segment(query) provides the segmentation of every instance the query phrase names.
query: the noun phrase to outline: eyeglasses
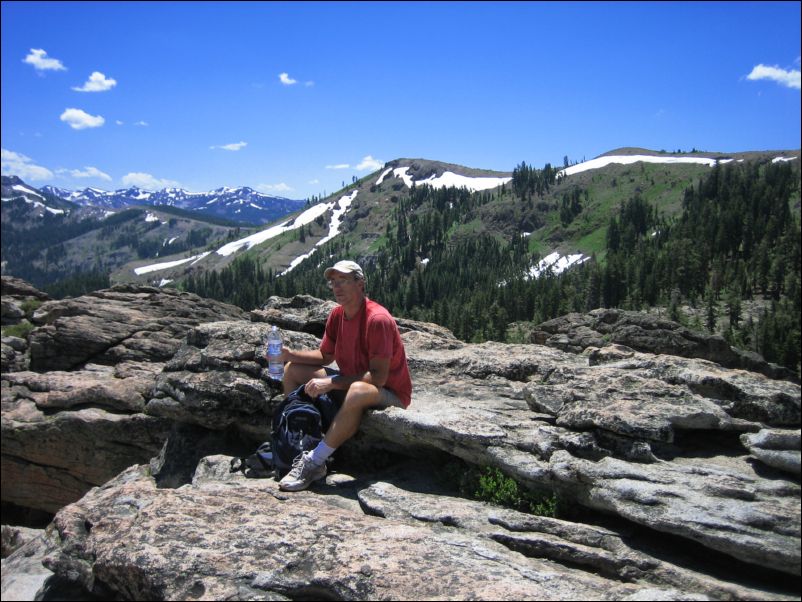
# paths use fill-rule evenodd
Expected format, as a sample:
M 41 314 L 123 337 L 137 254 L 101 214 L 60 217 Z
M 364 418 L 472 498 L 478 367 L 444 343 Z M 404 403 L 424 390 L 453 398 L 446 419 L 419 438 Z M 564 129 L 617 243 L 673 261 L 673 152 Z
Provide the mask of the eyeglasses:
M 355 282 L 355 279 L 345 278 L 339 278 L 337 279 L 331 279 L 327 281 L 327 286 L 331 289 L 336 287 L 340 287 L 346 284 Z

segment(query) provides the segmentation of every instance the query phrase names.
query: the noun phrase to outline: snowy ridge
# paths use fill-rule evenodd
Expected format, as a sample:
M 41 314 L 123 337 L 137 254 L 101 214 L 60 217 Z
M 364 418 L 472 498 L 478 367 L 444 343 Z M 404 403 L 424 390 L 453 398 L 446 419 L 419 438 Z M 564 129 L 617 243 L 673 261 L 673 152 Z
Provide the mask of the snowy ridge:
M 707 165 L 713 167 L 717 162 L 723 164 L 733 161 L 733 159 L 719 159 L 700 157 L 674 156 L 634 155 L 612 155 L 600 157 L 575 165 L 565 168 L 557 173 L 558 176 L 567 176 L 593 169 L 601 168 L 611 164 L 623 164 L 627 165 L 639 162 L 673 164 L 679 164 L 683 163 Z
M 464 187 L 474 192 L 494 188 L 511 181 L 512 177 L 473 177 L 465 176 L 448 171 L 444 172 L 441 176 L 437 177 L 434 174 L 428 178 L 423 180 L 414 181 L 411 175 L 407 173 L 410 167 L 388 168 L 381 174 L 375 185 L 380 185 L 391 171 L 394 177 L 402 179 L 407 187 L 410 188 L 415 184 L 420 185 L 427 185 L 437 189 L 445 187 L 455 187 L 459 188 Z
M 725 164 L 736 160 L 731 158 L 714 158 L 683 156 L 667 156 L 645 155 L 613 155 L 600 157 L 562 169 L 556 175 L 561 176 L 569 176 L 589 170 L 601 168 L 611 164 L 631 164 L 639 162 L 671 164 L 698 164 L 713 167 L 716 163 Z M 781 156 L 772 159 L 772 163 L 795 160 L 799 157 L 785 157 Z M 738 163 L 744 160 L 738 158 Z
M 3 198 L 2 201 L 10 201 L 21 198 L 27 203 L 37 208 L 42 208 L 51 213 L 58 215 L 65 214 L 64 210 L 51 207 L 44 202 L 46 200 L 37 190 L 21 184 L 16 184 L 10 187 L 16 192 L 20 192 L 23 196 L 15 197 Z M 40 201 L 28 197 L 31 196 L 41 199 Z
M 150 191 L 134 187 L 112 191 L 105 191 L 95 188 L 86 188 L 80 191 L 71 191 L 46 185 L 43 190 L 79 205 L 116 210 L 136 206 L 148 205 L 156 207 L 164 205 L 197 212 L 203 212 L 204 216 L 213 216 L 248 223 L 265 224 L 273 222 L 283 216 L 298 210 L 303 206 L 303 201 L 264 194 L 247 187 L 223 187 L 207 192 L 192 192 L 179 188 L 166 188 L 159 191 Z

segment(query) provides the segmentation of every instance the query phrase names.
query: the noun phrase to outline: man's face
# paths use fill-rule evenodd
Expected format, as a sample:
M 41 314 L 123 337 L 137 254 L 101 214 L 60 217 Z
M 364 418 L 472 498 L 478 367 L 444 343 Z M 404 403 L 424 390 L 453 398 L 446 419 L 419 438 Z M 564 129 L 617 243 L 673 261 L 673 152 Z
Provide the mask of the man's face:
M 347 305 L 362 296 L 362 281 L 355 279 L 352 274 L 345 274 L 334 271 L 328 280 L 328 284 L 334 295 L 336 302 L 341 305 Z

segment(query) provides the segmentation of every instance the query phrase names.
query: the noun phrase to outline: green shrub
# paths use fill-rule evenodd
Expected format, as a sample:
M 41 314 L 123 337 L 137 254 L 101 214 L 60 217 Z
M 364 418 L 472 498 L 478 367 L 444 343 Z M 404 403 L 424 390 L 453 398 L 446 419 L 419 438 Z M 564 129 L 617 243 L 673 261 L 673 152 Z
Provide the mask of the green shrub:
M 17 324 L 2 327 L 2 336 L 11 336 L 26 339 L 29 333 L 34 329 L 34 325 L 25 320 Z
M 483 501 L 520 511 L 541 516 L 552 517 L 557 517 L 560 511 L 558 496 L 554 493 L 547 495 L 537 494 L 521 486 L 512 478 L 504 474 L 500 469 L 492 467 L 481 468 L 472 466 L 467 466 L 460 462 L 454 462 L 446 467 L 446 477 L 452 480 L 455 486 L 459 488 L 460 494 L 472 499 Z
M 473 495 L 477 499 L 521 511 L 542 516 L 556 517 L 558 510 L 558 502 L 556 494 L 545 496 L 535 494 L 523 488 L 512 478 L 507 476 L 498 468 L 486 467 L 479 475 L 477 485 Z
M 26 316 L 32 316 L 33 312 L 40 307 L 44 302 L 38 299 L 29 298 L 24 300 L 21 304 L 21 308 L 25 313 Z

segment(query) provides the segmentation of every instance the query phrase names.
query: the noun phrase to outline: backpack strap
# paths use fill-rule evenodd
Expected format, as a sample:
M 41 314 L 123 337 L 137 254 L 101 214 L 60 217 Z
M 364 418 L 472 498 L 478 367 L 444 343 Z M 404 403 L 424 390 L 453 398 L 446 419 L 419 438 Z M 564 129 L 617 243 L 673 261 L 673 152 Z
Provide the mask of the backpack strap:
M 231 458 L 229 473 L 241 472 L 245 475 L 246 467 L 246 458 L 239 457 Z

